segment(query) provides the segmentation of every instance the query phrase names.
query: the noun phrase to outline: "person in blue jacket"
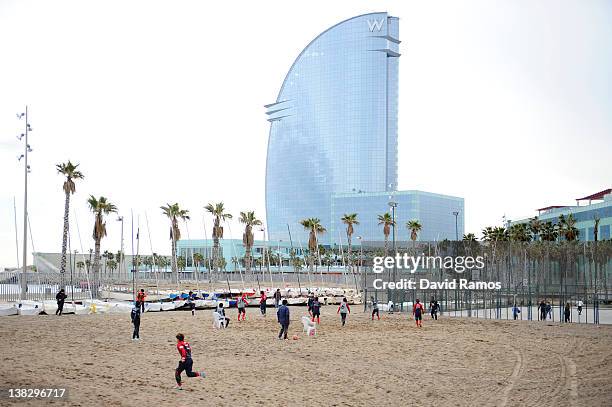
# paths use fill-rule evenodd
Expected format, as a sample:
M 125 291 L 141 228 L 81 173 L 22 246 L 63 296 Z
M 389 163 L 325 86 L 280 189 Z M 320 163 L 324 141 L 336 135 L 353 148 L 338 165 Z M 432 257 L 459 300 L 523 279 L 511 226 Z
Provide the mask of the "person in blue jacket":
M 288 336 L 288 329 L 290 321 L 290 312 L 287 306 L 287 300 L 283 298 L 282 305 L 278 308 L 277 315 L 278 321 L 281 326 L 280 332 L 277 339 L 288 339 L 287 334 Z
M 513 319 L 516 320 L 519 318 L 519 314 L 521 313 L 520 307 L 519 309 L 516 304 L 515 304 L 512 309 L 513 315 Z

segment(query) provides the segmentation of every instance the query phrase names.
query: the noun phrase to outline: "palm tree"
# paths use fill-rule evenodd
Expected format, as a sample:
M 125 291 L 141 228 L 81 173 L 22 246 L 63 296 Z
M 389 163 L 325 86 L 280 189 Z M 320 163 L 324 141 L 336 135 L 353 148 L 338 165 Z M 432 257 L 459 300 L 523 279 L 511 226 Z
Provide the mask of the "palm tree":
M 387 212 L 378 216 L 379 225 L 383 225 L 384 241 L 384 257 L 388 256 L 388 245 L 389 237 L 391 230 L 391 226 L 395 226 L 395 222 L 392 218 L 391 214 Z
M 315 254 L 317 250 L 318 246 L 318 239 L 317 234 L 321 234 L 326 232 L 326 230 L 321 224 L 319 218 L 309 218 L 301 220 L 300 223 L 304 228 L 304 229 L 309 231 L 309 236 L 308 247 L 310 252 L 309 261 L 309 266 L 311 272 L 314 266 L 314 262 Z
M 179 257 L 177 260 L 177 267 L 179 271 L 184 271 L 186 266 L 186 261 L 184 257 Z
M 74 165 L 69 161 L 65 163 L 57 164 L 56 167 L 58 173 L 64 175 L 66 178 L 63 184 L 63 188 L 65 195 L 64 222 L 63 228 L 62 251 L 60 266 L 60 272 L 62 275 L 62 281 L 66 266 L 66 258 L 69 229 L 69 217 L 70 197 L 75 191 L 75 180 L 84 178 L 84 176 L 77 168 L 79 164 Z
M 579 230 L 575 227 L 576 221 L 571 212 L 566 218 L 562 213 L 558 218 L 558 222 L 559 234 L 563 236 L 567 241 L 573 241 L 578 239 L 579 234 Z
M 354 226 L 359 224 L 357 217 L 357 213 L 353 213 L 351 214 L 344 214 L 341 220 L 347 227 L 346 231 L 347 235 L 347 242 L 349 266 L 349 269 L 353 270 L 352 259 L 352 236 L 354 232 Z
M 482 240 L 490 242 L 508 241 L 508 233 L 506 229 L 502 226 L 494 227 L 489 226 L 482 230 L 483 237 Z
M 82 270 L 85 266 L 85 263 L 82 261 L 77 261 L 76 264 L 77 269 L 79 270 L 79 274 L 80 274 Z
M 531 240 L 530 229 L 529 225 L 525 223 L 521 223 L 519 224 L 515 224 L 511 226 L 508 230 L 508 236 L 511 241 L 520 242 L 527 242 Z
M 215 204 L 210 203 L 205 206 L 206 211 L 213 215 L 214 219 L 213 234 L 212 232 L 213 240 L 213 266 L 216 272 L 220 268 L 219 243 L 219 239 L 223 238 L 223 227 L 221 226 L 222 222 L 228 219 L 232 219 L 232 215 L 225 212 L 223 201 Z
M 542 223 L 538 218 L 536 215 L 535 217 L 531 218 L 529 222 L 529 229 L 530 231 L 533 235 L 533 240 L 537 242 L 539 235 L 542 228 Z
M 558 236 L 558 230 L 557 226 L 550 221 L 547 221 L 542 224 L 540 228 L 540 236 L 543 241 L 545 241 L 552 242 L 557 240 Z
M 180 208 L 178 203 L 172 204 L 168 204 L 165 206 L 161 206 L 162 211 L 171 221 L 170 235 L 171 245 L 171 264 L 172 272 L 174 275 L 175 283 L 179 283 L 178 275 L 176 242 L 180 239 L 181 235 L 179 227 L 179 219 L 184 221 L 189 219 L 188 210 L 182 209 Z
M 418 233 L 422 230 L 422 226 L 418 220 L 411 220 L 406 223 L 406 227 L 410 230 L 411 234 L 411 236 L 410 237 L 413 243 L 413 250 L 415 247 L 416 241 L 418 237 Z
M 115 205 L 111 203 L 103 196 L 96 198 L 92 195 L 91 195 L 87 202 L 88 202 L 90 210 L 94 213 L 94 227 L 92 236 L 95 242 L 94 257 L 93 269 L 94 273 L 94 287 L 95 293 L 91 293 L 97 297 L 98 292 L 98 275 L 100 267 L 100 247 L 102 238 L 106 236 L 106 224 L 104 221 L 104 216 L 117 211 L 117 209 Z
M 115 258 L 118 264 L 118 270 L 119 274 L 120 274 L 123 262 L 124 262 L 124 255 L 120 249 L 117 253 L 116 252 Z
M 463 241 L 472 242 L 473 242 L 477 241 L 476 236 L 472 233 L 467 233 L 469 234 L 464 234 L 463 239 Z
M 111 277 L 115 269 L 117 268 L 117 264 L 115 260 L 109 260 L 107 264 L 108 267 L 111 271 Z
M 202 254 L 196 252 L 196 253 L 193 254 L 193 260 L 196 272 L 196 276 L 199 270 L 199 267 L 204 260 L 204 258 Z
M 252 258 L 251 254 L 254 241 L 254 236 L 252 231 L 252 227 L 257 225 L 261 225 L 263 223 L 258 219 L 256 217 L 254 211 L 249 211 L 245 212 L 240 212 L 240 217 L 239 221 L 245 225 L 245 230 L 243 236 L 243 242 L 245 249 L 245 253 L 244 262 L 247 275 L 251 270 L 251 264 Z

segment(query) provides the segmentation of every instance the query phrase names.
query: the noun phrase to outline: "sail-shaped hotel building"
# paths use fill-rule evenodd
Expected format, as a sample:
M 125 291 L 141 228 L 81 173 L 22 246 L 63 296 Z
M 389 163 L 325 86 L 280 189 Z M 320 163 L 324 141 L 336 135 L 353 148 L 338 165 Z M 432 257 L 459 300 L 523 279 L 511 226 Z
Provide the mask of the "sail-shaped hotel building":
M 397 202 L 396 217 L 397 223 L 418 218 L 424 226 L 420 240 L 454 239 L 459 232 L 463 234 L 463 199 L 418 191 L 398 191 L 398 66 L 400 58 L 399 19 L 383 12 L 360 15 L 336 24 L 319 35 L 303 49 L 290 68 L 282 84 L 276 101 L 265 106 L 267 119 L 270 123 L 266 170 L 266 218 L 270 240 L 288 240 L 290 232 L 296 239 L 305 239 L 305 233 L 299 224 L 300 219 L 318 217 L 329 232 L 320 237 L 321 242 L 329 244 L 343 239 L 340 218 L 343 214 L 357 212 L 361 224 L 356 233 L 365 241 L 382 240 L 383 236 L 376 220 L 377 214 L 389 211 L 388 201 Z

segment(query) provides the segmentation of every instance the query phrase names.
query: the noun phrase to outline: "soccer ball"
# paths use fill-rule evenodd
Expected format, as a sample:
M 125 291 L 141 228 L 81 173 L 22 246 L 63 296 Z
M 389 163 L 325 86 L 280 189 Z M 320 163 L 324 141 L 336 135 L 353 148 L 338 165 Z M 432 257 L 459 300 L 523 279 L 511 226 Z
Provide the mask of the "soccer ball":
M 299 338 L 299 336 L 297 335 L 293 335 L 293 340 L 298 340 Z

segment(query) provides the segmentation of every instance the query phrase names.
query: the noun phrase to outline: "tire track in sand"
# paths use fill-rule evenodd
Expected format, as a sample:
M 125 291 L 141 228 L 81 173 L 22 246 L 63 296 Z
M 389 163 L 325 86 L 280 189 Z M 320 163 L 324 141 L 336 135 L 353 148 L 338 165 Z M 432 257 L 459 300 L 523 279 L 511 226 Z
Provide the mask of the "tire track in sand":
M 524 358 L 522 353 L 516 350 L 514 350 L 517 359 L 512 373 L 508 380 L 509 381 L 508 385 L 504 388 L 499 406 L 503 407 L 507 406 L 509 400 L 509 396 L 519 378 L 524 367 Z
M 573 407 L 577 405 L 577 399 L 578 395 L 577 391 L 578 387 L 576 372 L 576 366 L 575 362 L 571 358 L 563 356 L 563 363 L 565 367 L 565 387 L 569 393 L 569 404 Z

